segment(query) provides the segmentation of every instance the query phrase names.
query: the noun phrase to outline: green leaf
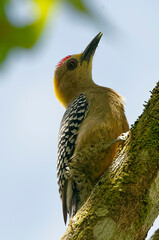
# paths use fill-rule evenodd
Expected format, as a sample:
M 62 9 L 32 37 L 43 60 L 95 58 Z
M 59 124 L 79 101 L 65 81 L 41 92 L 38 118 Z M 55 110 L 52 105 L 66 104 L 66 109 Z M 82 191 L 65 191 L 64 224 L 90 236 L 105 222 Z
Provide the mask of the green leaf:
M 88 10 L 84 4 L 82 0 L 66 0 L 66 2 L 67 2 L 73 7 L 77 10 L 81 12 L 88 13 Z
M 8 53 L 13 47 L 17 47 L 30 48 L 35 44 L 41 33 L 45 23 L 46 22 L 48 13 L 51 5 L 55 3 L 55 0 L 45 0 L 47 1 L 39 0 L 34 0 L 32 1 L 37 3 L 37 6 L 40 13 L 38 19 L 34 22 L 23 27 L 19 27 L 13 26 L 11 22 L 7 19 L 7 16 L 5 10 L 5 5 L 10 1 L 6 0 L 0 0 L 0 52 L 0 63 L 2 63 L 6 57 Z

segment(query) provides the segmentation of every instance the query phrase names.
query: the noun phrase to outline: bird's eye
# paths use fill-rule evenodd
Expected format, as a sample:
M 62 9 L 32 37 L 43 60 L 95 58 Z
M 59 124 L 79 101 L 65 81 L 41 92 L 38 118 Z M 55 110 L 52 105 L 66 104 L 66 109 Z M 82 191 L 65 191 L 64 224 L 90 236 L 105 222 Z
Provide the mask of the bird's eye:
M 68 70 L 72 70 L 76 69 L 78 65 L 78 61 L 75 59 L 70 59 L 67 63 L 67 68 Z

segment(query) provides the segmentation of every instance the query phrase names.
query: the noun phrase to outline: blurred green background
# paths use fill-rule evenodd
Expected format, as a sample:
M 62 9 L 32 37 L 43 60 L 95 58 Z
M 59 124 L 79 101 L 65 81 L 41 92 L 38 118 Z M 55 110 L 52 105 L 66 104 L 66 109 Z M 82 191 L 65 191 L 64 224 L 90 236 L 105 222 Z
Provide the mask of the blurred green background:
M 59 60 L 68 55 L 82 52 L 95 35 L 99 32 L 104 32 L 94 57 L 93 66 L 93 79 L 97 84 L 113 88 L 126 98 L 126 114 L 130 125 L 134 123 L 138 116 L 142 113 L 144 101 L 147 101 L 150 95 L 149 91 L 152 90 L 159 78 L 159 34 L 158 30 L 159 22 L 159 2 L 155 0 L 127 1 L 83 0 L 44 0 L 0 0 L 0 7 L 0 194 L 0 239 L 7 240 L 28 240 L 59 239 L 65 229 L 62 216 L 61 202 L 58 194 L 56 178 L 57 144 L 59 124 L 65 110 L 56 99 L 53 90 L 53 76 L 55 67 Z M 157 219 L 154 226 L 150 231 L 149 236 L 159 224 L 159 219 Z

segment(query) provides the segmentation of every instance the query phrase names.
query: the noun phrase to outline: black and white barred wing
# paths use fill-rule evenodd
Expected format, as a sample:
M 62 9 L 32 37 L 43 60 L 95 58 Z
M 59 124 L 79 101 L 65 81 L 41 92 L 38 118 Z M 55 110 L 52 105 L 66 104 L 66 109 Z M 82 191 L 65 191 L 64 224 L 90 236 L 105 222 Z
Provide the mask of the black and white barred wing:
M 66 181 L 66 175 L 68 164 L 73 153 L 75 148 L 75 144 L 80 126 L 82 122 L 85 118 L 88 112 L 88 103 L 86 98 L 82 93 L 78 98 L 73 101 L 66 111 L 62 119 L 60 127 L 58 145 L 58 152 L 57 173 L 57 177 L 60 196 L 61 200 L 64 186 Z

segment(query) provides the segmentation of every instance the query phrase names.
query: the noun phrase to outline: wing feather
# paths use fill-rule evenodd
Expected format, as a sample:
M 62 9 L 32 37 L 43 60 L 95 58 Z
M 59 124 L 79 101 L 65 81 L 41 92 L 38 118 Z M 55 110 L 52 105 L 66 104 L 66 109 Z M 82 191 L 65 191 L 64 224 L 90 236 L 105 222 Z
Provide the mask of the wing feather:
M 65 112 L 61 122 L 59 134 L 58 147 L 58 152 L 57 173 L 58 185 L 59 189 L 60 197 L 62 200 L 63 209 L 63 213 L 65 224 L 67 220 L 67 214 L 72 208 L 71 206 L 67 206 L 68 201 L 71 205 L 72 204 L 72 200 L 71 199 L 76 195 L 72 192 L 76 190 L 74 189 L 71 190 L 73 191 L 67 190 L 68 186 L 69 172 L 69 163 L 73 154 L 75 149 L 75 145 L 79 129 L 82 122 L 85 118 L 88 112 L 89 106 L 88 107 L 88 102 L 85 95 L 84 94 L 80 94 L 78 98 L 73 101 Z M 69 181 L 69 187 L 74 185 L 74 183 Z M 73 204 L 75 207 L 75 199 L 73 199 Z M 71 196 L 67 196 L 70 192 Z

